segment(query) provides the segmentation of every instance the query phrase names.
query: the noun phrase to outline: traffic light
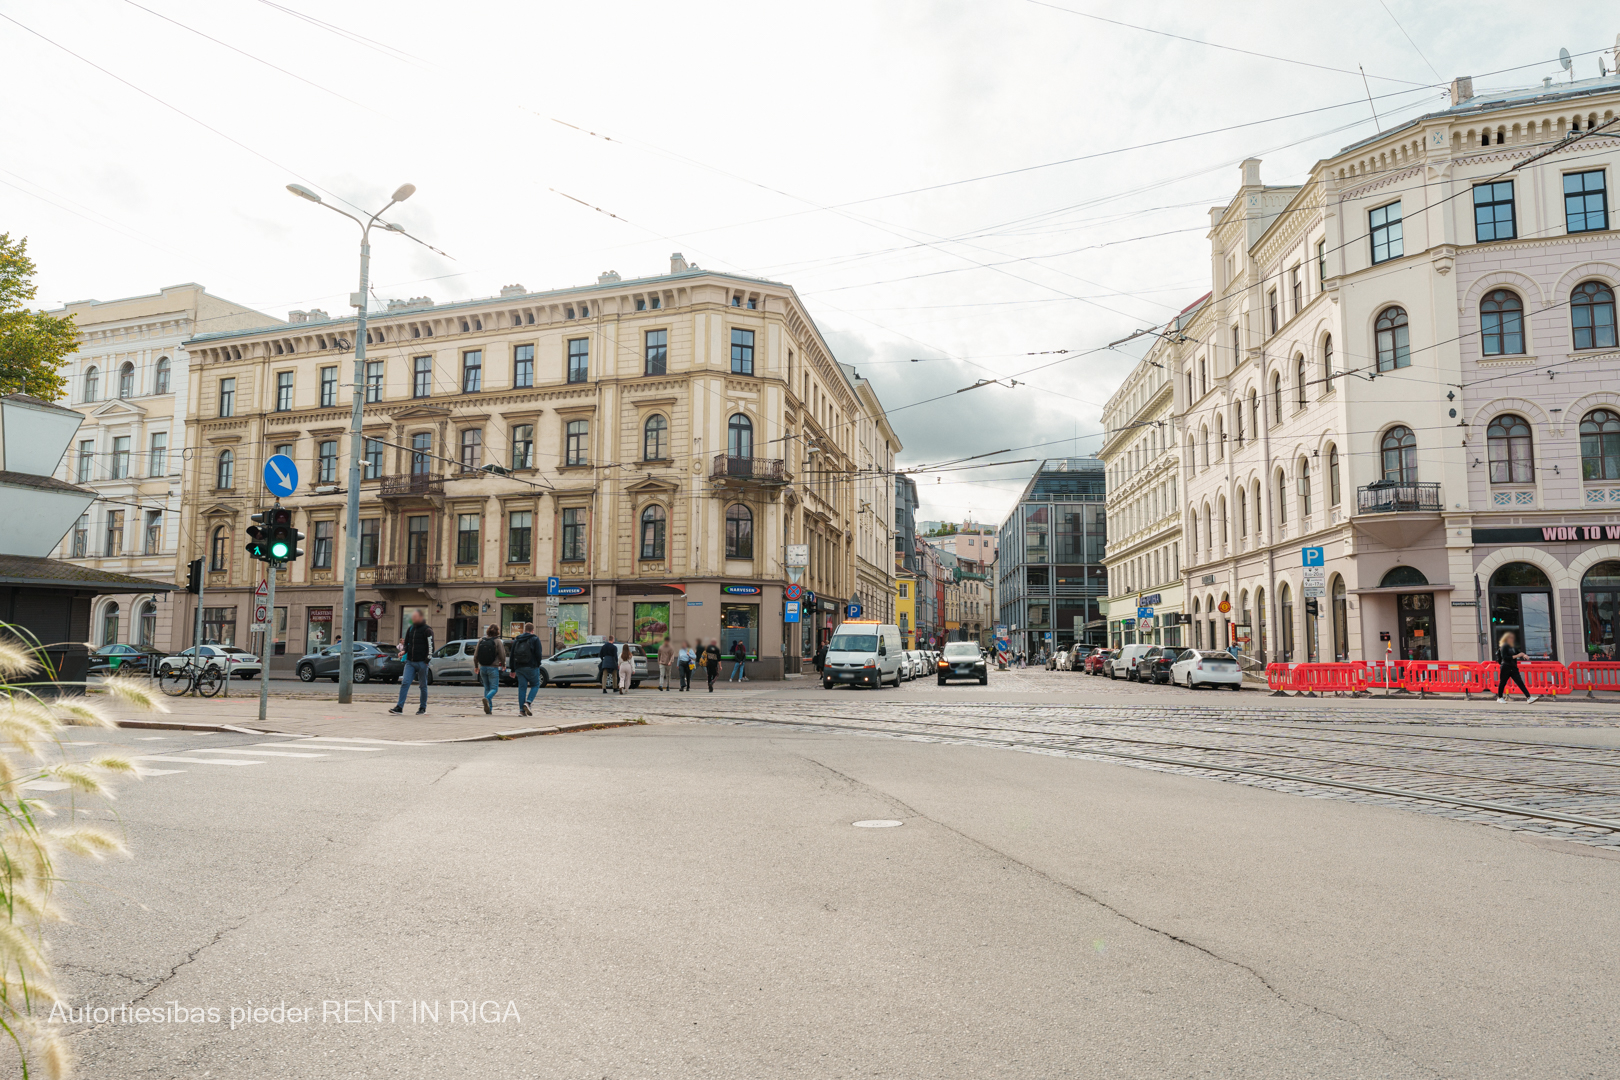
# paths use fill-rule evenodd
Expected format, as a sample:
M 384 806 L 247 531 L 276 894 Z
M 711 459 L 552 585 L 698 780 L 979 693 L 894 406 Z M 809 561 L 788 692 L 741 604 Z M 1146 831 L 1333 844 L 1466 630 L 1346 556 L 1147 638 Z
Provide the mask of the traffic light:
M 266 510 L 252 515 L 252 520 L 256 523 L 247 529 L 249 541 L 245 548 L 250 558 L 266 562 L 271 561 L 267 552 L 270 538 L 270 521 L 273 511 Z
M 202 587 L 204 561 L 201 557 L 190 562 L 188 568 L 188 576 L 187 591 L 194 595 L 200 594 Z
M 1319 606 L 1317 598 L 1307 598 L 1305 601 L 1306 614 L 1312 617 L 1316 617 L 1319 613 Z
M 268 542 L 268 551 L 269 561 L 275 564 L 282 564 L 301 557 L 303 553 L 299 546 L 305 535 L 292 526 L 292 510 L 279 506 L 270 511 L 270 520 Z

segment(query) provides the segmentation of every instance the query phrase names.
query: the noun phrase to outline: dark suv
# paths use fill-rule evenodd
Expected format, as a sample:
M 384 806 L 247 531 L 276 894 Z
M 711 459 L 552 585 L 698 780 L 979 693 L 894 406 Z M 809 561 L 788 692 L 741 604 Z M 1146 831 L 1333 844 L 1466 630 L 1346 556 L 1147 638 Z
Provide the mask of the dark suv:
M 381 646 L 375 643 L 356 641 L 354 645 L 354 662 L 353 681 L 359 683 L 374 681 L 394 682 L 402 678 L 403 666 L 393 646 Z M 336 683 L 339 679 L 339 667 L 342 647 L 340 643 L 319 648 L 300 658 L 296 667 L 297 676 L 304 682 L 311 682 L 318 678 L 329 678 Z
M 1169 684 L 1172 680 L 1171 667 L 1179 657 L 1181 650 L 1176 647 L 1153 647 L 1137 659 L 1134 672 L 1136 680 L 1141 683 Z

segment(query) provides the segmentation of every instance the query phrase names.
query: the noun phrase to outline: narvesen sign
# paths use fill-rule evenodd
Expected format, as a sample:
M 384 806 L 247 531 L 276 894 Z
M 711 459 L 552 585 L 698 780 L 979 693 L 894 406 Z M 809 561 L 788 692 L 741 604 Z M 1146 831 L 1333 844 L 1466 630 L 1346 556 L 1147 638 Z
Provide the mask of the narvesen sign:
M 1476 544 L 1532 544 L 1620 542 L 1620 524 L 1592 525 L 1484 529 L 1476 528 L 1471 531 L 1472 542 Z

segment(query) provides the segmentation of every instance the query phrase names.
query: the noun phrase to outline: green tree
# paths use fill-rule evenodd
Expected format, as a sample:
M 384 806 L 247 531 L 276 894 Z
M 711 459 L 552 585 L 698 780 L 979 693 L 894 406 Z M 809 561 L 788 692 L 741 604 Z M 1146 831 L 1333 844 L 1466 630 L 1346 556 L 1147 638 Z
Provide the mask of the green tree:
M 32 279 L 37 267 L 26 253 L 26 237 L 13 241 L 9 233 L 0 233 L 0 394 L 25 393 L 47 401 L 55 401 L 64 394 L 67 378 L 62 372 L 66 357 L 77 349 L 78 333 L 72 316 L 57 317 L 27 308 L 38 291 Z

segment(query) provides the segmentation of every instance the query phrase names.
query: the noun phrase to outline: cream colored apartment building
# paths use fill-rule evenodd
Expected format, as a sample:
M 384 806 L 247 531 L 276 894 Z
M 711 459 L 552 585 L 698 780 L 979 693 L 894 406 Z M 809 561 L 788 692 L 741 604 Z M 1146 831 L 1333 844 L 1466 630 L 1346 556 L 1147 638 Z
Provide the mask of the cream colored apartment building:
M 856 595 L 862 606 L 862 617 L 894 624 L 896 583 L 893 554 L 894 460 L 902 445 L 890 424 L 873 385 L 848 364 L 843 367 L 856 391 L 859 408 L 855 418 L 854 537 Z
M 626 281 L 609 271 L 591 286 L 536 293 L 510 285 L 498 297 L 463 302 L 391 301 L 368 322 L 360 529 L 344 536 L 355 320 L 297 311 L 287 327 L 202 334 L 190 342 L 191 446 L 184 502 L 190 553 L 207 557 L 210 637 L 246 641 L 252 591 L 263 570 L 242 551 L 250 513 L 269 503 L 259 475 L 266 457 L 279 451 L 294 457 L 303 478 L 293 506 L 305 553 L 278 588 L 275 627 L 282 663 L 333 640 L 341 621 L 343 545 L 359 545 L 358 638 L 394 641 L 407 611 L 423 609 L 439 643 L 530 620 L 559 648 L 609 634 L 653 648 L 661 637 L 745 644 L 757 678 L 791 672 L 840 619 L 856 579 L 855 494 L 857 392 L 790 286 L 691 267 L 677 254 L 667 275 Z M 814 594 L 799 625 L 784 624 L 785 547 L 808 544 L 811 558 L 802 585 Z M 559 626 L 547 635 L 547 577 L 560 579 Z
M 108 301 L 72 302 L 51 314 L 73 316 L 80 335 L 78 350 L 64 360 L 69 388 L 59 403 L 85 416 L 56 476 L 95 491 L 98 498 L 63 538 L 57 557 L 103 571 L 184 584 L 186 577 L 180 555 L 191 546 L 184 538 L 180 491 L 189 447 L 186 419 L 190 406 L 190 355 L 184 343 L 194 336 L 277 324 L 273 317 L 209 294 L 203 286 L 191 283 L 165 287 L 153 294 Z M 92 611 L 90 647 L 129 642 L 169 650 L 191 644 L 193 629 L 183 606 L 167 590 L 97 597 Z

